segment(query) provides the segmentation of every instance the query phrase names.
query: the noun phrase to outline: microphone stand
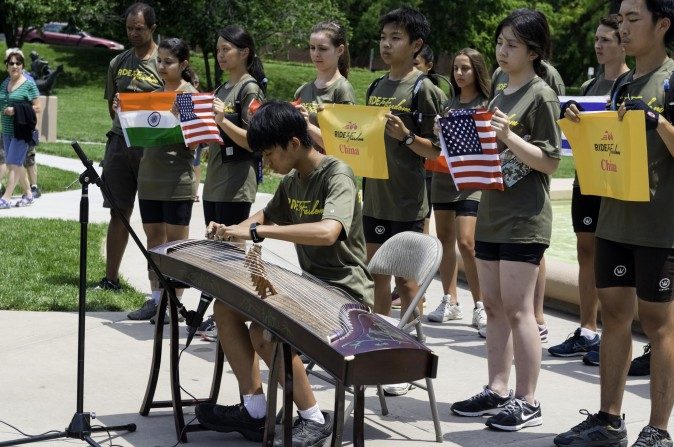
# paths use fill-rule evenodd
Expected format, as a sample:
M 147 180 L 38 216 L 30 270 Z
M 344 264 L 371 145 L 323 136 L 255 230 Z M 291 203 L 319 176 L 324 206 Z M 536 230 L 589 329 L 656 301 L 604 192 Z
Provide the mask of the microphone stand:
M 151 257 L 123 214 L 116 206 L 112 196 L 95 169 L 91 160 L 87 158 L 78 143 L 74 141 L 72 146 L 85 167 L 84 172 L 78 177 L 82 187 L 79 218 L 80 226 L 79 300 L 78 313 L 77 384 L 76 411 L 69 425 L 64 431 L 0 442 L 0 447 L 10 446 L 31 443 L 60 438 L 72 438 L 84 441 L 91 446 L 100 447 L 91 437 L 91 433 L 100 432 L 125 431 L 132 432 L 136 430 L 136 424 L 130 424 L 106 427 L 91 427 L 91 420 L 97 416 L 92 412 L 83 412 L 84 386 L 85 320 L 86 312 L 87 247 L 89 211 L 88 188 L 90 183 L 94 183 L 100 188 L 105 198 L 111 205 L 111 210 L 120 219 L 156 274 L 166 293 L 179 309 L 180 314 L 187 318 L 193 319 L 193 310 L 188 314 L 183 305 L 175 296 L 174 290 Z

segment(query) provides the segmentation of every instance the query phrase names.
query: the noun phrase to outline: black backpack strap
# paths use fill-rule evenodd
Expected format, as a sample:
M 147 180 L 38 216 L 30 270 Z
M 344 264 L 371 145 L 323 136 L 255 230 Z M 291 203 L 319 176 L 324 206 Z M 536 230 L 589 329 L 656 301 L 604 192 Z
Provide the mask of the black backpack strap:
M 665 81 L 664 89 L 665 91 L 665 96 L 664 115 L 667 120 L 671 123 L 674 118 L 674 72 L 672 72 L 669 79 Z
M 592 78 L 588 84 L 586 86 L 581 92 L 581 95 L 584 96 L 586 95 L 588 91 L 592 88 L 593 85 L 595 85 L 598 79 L 598 77 L 594 77 L 596 78 Z
M 416 124 L 419 129 L 423 119 L 423 114 L 419 110 L 419 93 L 422 87 L 424 80 L 428 78 L 428 76 L 422 73 L 415 81 L 413 88 L 411 104 L 411 111 L 413 120 Z
M 368 105 L 369 99 L 369 98 L 376 87 L 381 80 L 384 79 L 385 75 L 376 79 L 371 83 L 366 92 L 365 100 L 365 104 Z
M 622 74 L 615 80 L 613 85 L 610 91 L 610 110 L 617 110 L 619 106 L 617 102 L 622 94 L 625 86 L 629 84 L 628 77 L 632 72 L 631 70 Z
M 254 83 L 260 87 L 258 82 L 254 79 L 249 79 L 241 85 L 235 101 L 235 109 L 238 116 L 240 122 L 243 122 L 242 109 L 243 95 L 245 87 L 250 84 Z

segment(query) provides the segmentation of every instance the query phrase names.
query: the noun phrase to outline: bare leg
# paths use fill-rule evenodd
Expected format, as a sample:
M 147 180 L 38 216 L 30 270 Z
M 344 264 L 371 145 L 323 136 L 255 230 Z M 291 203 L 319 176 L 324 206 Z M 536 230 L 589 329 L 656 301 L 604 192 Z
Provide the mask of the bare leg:
M 535 318 L 538 325 L 545 325 L 544 307 L 546 272 L 545 257 L 542 257 L 540 262 L 534 295 L 534 306 Z
M 674 402 L 674 306 L 671 302 L 663 303 L 649 302 L 639 299 L 638 305 L 641 324 L 651 344 L 651 376 L 650 383 L 651 405 L 650 425 L 666 431 Z
M 119 270 L 126 246 L 129 238 L 129 234 L 121 219 L 111 212 L 111 217 L 107 232 L 106 247 L 106 276 L 107 280 L 118 281 Z M 121 213 L 128 221 L 132 213 L 133 209 L 119 209 Z
M 27 183 L 25 173 L 25 169 L 23 166 L 13 165 L 8 165 L 9 169 L 9 174 L 5 193 L 2 198 L 7 201 L 11 200 L 14 190 L 17 184 L 20 184 L 24 190 L 24 193 L 28 194 L 30 192 L 30 188 L 28 185 L 28 192 L 26 192 L 25 184 Z
M 437 210 L 435 212 L 436 231 L 438 239 L 442 242 L 443 254 L 439 270 L 444 294 L 450 294 L 451 297 L 450 302 L 454 304 L 458 303 L 457 294 L 457 260 L 455 248 L 456 242 L 455 214 L 453 211 Z
M 620 415 L 627 374 L 631 359 L 632 342 L 631 335 L 631 328 L 635 307 L 635 289 L 626 287 L 599 288 L 598 293 L 602 308 L 603 324 L 603 330 L 600 353 L 601 410 L 612 415 Z
M 456 223 L 458 232 L 457 243 L 463 260 L 464 270 L 474 303 L 481 301 L 480 286 L 478 278 L 475 255 L 475 229 L 477 217 L 473 216 L 465 216 L 461 215 L 456 217 Z
M 418 292 L 419 286 L 416 281 L 398 277 L 395 277 L 395 282 L 400 296 L 401 302 L 401 316 L 405 313 L 407 309 Z M 420 316 L 423 312 L 423 304 L 421 299 L 418 305 L 418 310 Z
M 299 410 L 306 410 L 314 406 L 316 402 L 310 383 L 302 362 L 298 355 L 294 355 L 292 360 L 293 378 L 293 399 Z M 263 327 L 253 322 L 250 327 L 250 339 L 256 351 L 266 364 L 270 367 L 273 355 L 272 344 L 263 337 Z M 281 363 L 279 371 L 279 377 L 283 377 L 285 372 Z M 269 384 L 270 393 L 274 392 L 273 385 Z
M 486 261 L 478 259 L 476 263 L 481 286 L 483 291 L 485 311 L 489 322 L 487 326 L 487 337 L 486 341 L 488 361 L 488 385 L 491 390 L 502 396 L 508 395 L 508 385 L 510 372 L 513 359 L 513 348 L 510 328 L 504 311 L 500 287 L 500 266 L 498 261 Z
M 37 164 L 34 164 L 26 168 L 28 179 L 29 185 L 37 185 Z
M 576 233 L 577 239 L 577 255 L 579 267 L 578 279 L 580 300 L 580 327 L 597 332 L 598 298 L 595 277 L 594 265 L 595 247 L 595 238 L 594 233 L 583 232 L 581 233 Z
M 527 262 L 500 261 L 500 285 L 503 308 L 512 333 L 512 340 L 516 377 L 515 396 L 525 400 L 531 404 L 535 403 L 534 395 L 540 370 L 541 356 L 541 343 L 534 313 L 534 296 L 538 273 L 538 266 Z

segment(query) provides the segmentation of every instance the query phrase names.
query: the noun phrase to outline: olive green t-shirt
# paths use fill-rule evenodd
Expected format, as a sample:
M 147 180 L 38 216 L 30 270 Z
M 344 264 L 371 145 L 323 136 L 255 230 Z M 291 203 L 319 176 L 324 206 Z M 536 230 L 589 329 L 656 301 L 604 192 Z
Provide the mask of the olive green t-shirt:
M 322 88 L 317 88 L 313 81 L 304 84 L 295 91 L 294 99 L 300 99 L 302 105 L 306 108 L 309 113 L 310 122 L 316 126 L 319 126 L 316 115 L 319 106 L 324 103 L 343 104 L 355 104 L 356 100 L 354 90 L 350 82 L 345 77 L 340 77 L 329 86 Z
M 602 96 L 606 95 L 607 99 L 614 81 L 605 79 L 603 72 L 595 79 L 597 80 L 593 83 L 593 79 L 588 80 L 584 82 L 581 86 L 581 91 L 583 96 Z M 579 187 L 579 183 L 577 173 L 574 173 L 574 178 L 573 187 Z
M 452 203 L 467 200 L 480 201 L 481 194 L 481 190 L 457 190 L 453 180 L 451 174 L 442 172 L 433 172 L 433 176 L 431 186 L 431 199 L 432 203 Z M 458 96 L 451 98 L 447 103 L 446 108 L 455 109 L 486 108 L 488 100 L 479 94 L 473 101 L 466 103 L 461 103 Z
M 278 225 L 287 225 L 318 222 L 324 219 L 337 220 L 342 226 L 342 231 L 336 243 L 330 246 L 315 246 L 295 244 L 300 266 L 303 270 L 328 283 L 343 290 L 358 301 L 372 307 L 374 285 L 366 264 L 366 253 L 362 219 L 362 206 L 360 202 L 355 177 L 350 167 L 343 162 L 330 156 L 325 156 L 318 166 L 307 178 L 302 178 L 295 169 L 284 177 L 271 200 L 264 209 L 264 216 Z
M 163 86 L 163 82 L 157 70 L 156 62 L 157 56 L 157 48 L 147 60 L 141 60 L 136 56 L 133 48 L 132 48 L 121 53 L 112 59 L 109 65 L 104 95 L 104 98 L 111 102 L 116 93 L 141 92 L 152 92 Z M 119 135 L 123 134 L 117 113 L 113 119 L 111 131 Z
M 549 245 L 552 225 L 552 212 L 549 194 L 550 176 L 532 169 L 530 173 L 510 187 L 506 186 L 504 191 L 492 190 L 483 191 L 477 219 L 476 240 L 497 243 L 539 243 Z M 560 105 L 556 94 L 542 79 L 537 76 L 528 83 L 515 92 L 507 95 L 501 92 L 490 102 L 489 109 L 497 107 L 510 117 L 510 130 L 530 143 L 540 148 L 546 156 L 560 159 L 560 132 L 556 122 L 560 113 Z M 499 153 L 506 149 L 505 145 L 497 139 Z
M 146 200 L 178 201 L 193 200 L 194 194 L 194 185 L 196 181 L 193 168 L 194 152 L 183 143 L 164 146 L 145 148 L 139 167 L 138 182 L 138 198 Z M 185 83 L 177 91 L 196 93 L 197 91 L 191 84 Z M 163 87 L 157 91 L 164 91 Z
M 255 160 L 247 160 L 223 162 L 223 157 L 221 146 L 212 142 L 209 146 L 208 168 L 203 190 L 203 200 L 214 202 L 254 202 L 257 191 L 256 164 Z M 249 113 L 249 105 L 255 99 L 262 100 L 264 95 L 258 84 L 254 82 L 247 82 L 254 79 L 251 75 L 245 74 L 234 86 L 220 88 L 215 95 L 225 103 L 225 114 L 232 114 L 236 112 L 235 103 L 237 98 L 241 98 L 242 122 L 242 128 L 247 129 L 250 118 Z
M 565 95 L 565 85 L 561 76 L 554 66 L 553 66 L 547 61 L 543 60 L 542 64 L 546 69 L 546 75 L 543 79 L 553 90 L 558 96 Z M 499 66 L 493 74 L 491 87 L 492 99 L 500 92 L 506 88 L 508 81 L 508 74 L 502 71 L 502 70 Z
M 638 147 L 633 149 L 646 151 L 648 160 L 649 188 L 650 202 L 631 202 L 602 197 L 596 236 L 618 242 L 642 246 L 674 249 L 674 159 L 655 129 L 646 131 L 646 147 Z M 665 100 L 664 82 L 669 79 L 674 69 L 674 61 L 668 58 L 659 68 L 630 82 L 624 93 L 634 99 L 640 99 L 660 114 L 664 110 Z M 627 79 L 632 81 L 633 71 L 631 71 Z
M 418 221 L 424 218 L 428 211 L 425 180 L 424 158 L 418 155 L 397 139 L 385 134 L 384 138 L 389 178 L 385 180 L 368 178 L 365 185 L 363 214 L 378 219 L 402 222 Z M 415 134 L 432 141 L 438 152 L 437 139 L 433 132 L 434 119 L 442 110 L 442 98 L 438 90 L 428 78 L 423 80 L 417 98 L 417 110 L 423 116 L 420 124 L 412 116 L 413 107 L 412 103 L 414 84 L 420 72 L 416 71 L 411 75 L 401 81 L 390 81 L 387 75 L 379 81 L 368 99 L 368 105 L 375 106 L 389 107 L 392 113 L 400 116 L 406 127 Z

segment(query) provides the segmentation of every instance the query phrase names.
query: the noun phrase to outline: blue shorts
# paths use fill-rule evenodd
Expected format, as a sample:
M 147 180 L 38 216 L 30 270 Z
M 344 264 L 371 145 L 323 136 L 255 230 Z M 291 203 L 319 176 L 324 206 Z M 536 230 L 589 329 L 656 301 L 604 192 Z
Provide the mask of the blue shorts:
M 6 134 L 2 134 L 3 142 L 5 150 L 5 154 L 6 164 L 10 165 L 23 166 L 28 150 L 28 144 L 27 142 Z

